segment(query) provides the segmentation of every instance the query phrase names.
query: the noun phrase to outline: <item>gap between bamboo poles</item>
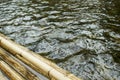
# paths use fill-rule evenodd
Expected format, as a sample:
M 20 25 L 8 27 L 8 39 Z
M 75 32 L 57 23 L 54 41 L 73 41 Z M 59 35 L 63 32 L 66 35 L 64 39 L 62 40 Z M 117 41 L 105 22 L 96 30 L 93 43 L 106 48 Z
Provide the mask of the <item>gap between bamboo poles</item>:
M 0 46 L 9 51 L 10 53 L 11 51 L 11 54 L 23 61 L 25 63 L 32 67 L 34 69 L 47 77 L 52 80 L 82 80 L 78 78 L 77 77 L 67 71 L 62 69 L 63 68 L 58 67 L 57 65 L 50 61 L 35 53 L 31 51 L 30 51 L 24 47 L 19 45 L 12 41 L 7 37 L 2 34 L 0 34 Z

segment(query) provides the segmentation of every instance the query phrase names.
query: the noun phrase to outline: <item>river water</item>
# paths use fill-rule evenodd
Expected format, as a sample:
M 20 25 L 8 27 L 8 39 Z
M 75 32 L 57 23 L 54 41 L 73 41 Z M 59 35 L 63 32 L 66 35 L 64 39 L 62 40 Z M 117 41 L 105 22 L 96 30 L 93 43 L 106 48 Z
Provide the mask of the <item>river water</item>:
M 8 36 L 15 41 L 37 53 L 51 60 L 56 63 L 61 67 L 69 71 L 74 74 L 78 77 L 87 80 L 120 80 L 120 10 L 119 6 L 120 4 L 120 0 L 0 0 L 0 32 Z

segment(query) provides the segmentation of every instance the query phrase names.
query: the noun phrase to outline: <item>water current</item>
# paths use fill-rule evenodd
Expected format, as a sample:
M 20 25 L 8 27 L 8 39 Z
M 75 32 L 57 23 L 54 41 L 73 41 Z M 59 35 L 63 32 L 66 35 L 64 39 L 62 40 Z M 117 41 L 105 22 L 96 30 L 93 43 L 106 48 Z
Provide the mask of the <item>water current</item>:
M 11 39 L 37 53 L 51 60 L 61 67 L 67 70 L 76 75 L 76 76 L 85 80 L 120 80 L 120 9 L 119 4 L 120 6 L 120 0 L 0 0 L 0 32 L 10 37 Z

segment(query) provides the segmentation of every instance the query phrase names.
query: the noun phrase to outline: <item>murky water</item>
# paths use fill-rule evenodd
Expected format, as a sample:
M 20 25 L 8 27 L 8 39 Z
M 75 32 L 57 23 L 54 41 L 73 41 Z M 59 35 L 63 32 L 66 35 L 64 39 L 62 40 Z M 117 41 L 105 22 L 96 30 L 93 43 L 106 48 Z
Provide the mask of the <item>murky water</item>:
M 120 10 L 119 6 L 120 4 L 120 0 L 14 0 L 8 1 L 6 0 L 6 2 L 3 0 L 4 2 L 0 1 L 0 31 L 10 37 L 17 42 L 25 46 L 41 55 L 42 55 L 48 58 L 56 63 L 61 67 L 67 70 L 68 70 L 77 76 L 86 80 L 120 80 Z

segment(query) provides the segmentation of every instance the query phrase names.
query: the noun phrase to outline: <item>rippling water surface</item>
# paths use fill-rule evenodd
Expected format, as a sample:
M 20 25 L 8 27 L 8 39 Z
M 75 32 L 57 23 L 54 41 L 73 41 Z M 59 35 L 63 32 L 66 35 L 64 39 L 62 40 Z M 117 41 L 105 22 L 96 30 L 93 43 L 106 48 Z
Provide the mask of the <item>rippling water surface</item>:
M 118 0 L 9 0 L 1 0 L 0 3 L 0 32 L 10 37 L 18 43 L 19 43 L 25 46 L 43 56 L 53 61 L 59 65 L 61 67 L 67 70 L 68 70 L 80 78 L 82 78 L 86 80 L 120 80 L 120 7 L 119 9 L 120 1 Z

